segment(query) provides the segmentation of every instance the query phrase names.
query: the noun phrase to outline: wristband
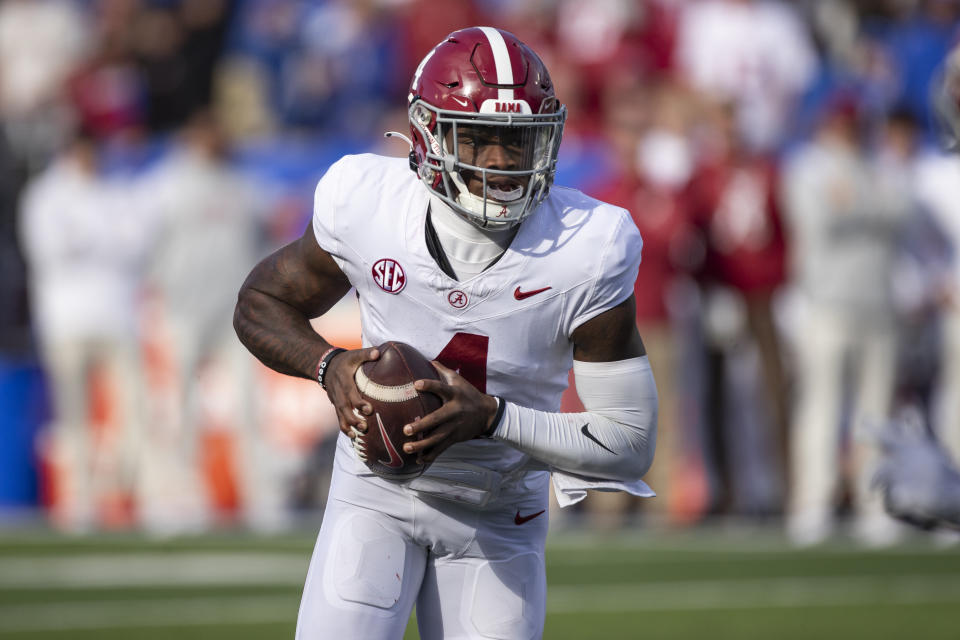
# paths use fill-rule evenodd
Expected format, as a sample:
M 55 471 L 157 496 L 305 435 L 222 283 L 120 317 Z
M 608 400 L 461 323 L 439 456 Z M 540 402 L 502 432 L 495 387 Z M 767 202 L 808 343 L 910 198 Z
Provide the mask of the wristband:
M 497 410 L 491 422 L 491 426 L 479 435 L 480 438 L 491 438 L 502 420 L 504 414 L 506 402 L 504 399 L 499 396 L 493 396 L 497 401 L 498 405 Z
M 331 347 L 321 357 L 318 365 L 317 374 L 317 380 L 321 387 L 326 390 L 325 377 L 330 363 L 335 356 L 345 351 L 347 349 Z

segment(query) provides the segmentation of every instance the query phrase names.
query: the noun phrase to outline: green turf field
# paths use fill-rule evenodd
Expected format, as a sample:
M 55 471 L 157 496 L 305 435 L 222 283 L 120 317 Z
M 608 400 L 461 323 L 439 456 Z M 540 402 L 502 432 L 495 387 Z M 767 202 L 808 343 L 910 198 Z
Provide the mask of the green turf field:
M 776 535 L 700 532 L 599 537 L 582 534 L 553 535 L 548 552 L 549 594 L 545 638 L 765 640 L 847 638 L 935 640 L 960 638 L 960 546 L 941 549 L 922 539 L 884 551 L 864 551 L 839 543 L 800 552 L 789 550 Z M 292 638 L 300 591 L 312 543 L 312 534 L 262 538 L 238 535 L 199 537 L 160 543 L 133 537 L 66 539 L 44 532 L 0 534 L 0 638 L 25 640 L 212 639 Z M 405 638 L 418 637 L 412 624 Z

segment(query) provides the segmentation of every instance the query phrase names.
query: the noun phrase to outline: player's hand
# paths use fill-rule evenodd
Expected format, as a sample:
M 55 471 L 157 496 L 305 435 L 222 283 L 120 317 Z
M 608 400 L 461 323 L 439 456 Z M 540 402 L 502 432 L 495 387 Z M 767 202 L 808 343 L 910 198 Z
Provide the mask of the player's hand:
M 430 463 L 451 445 L 477 437 L 486 431 L 497 411 L 497 399 L 479 391 L 456 372 L 433 360 L 434 365 L 443 381 L 424 379 L 415 382 L 415 388 L 419 391 L 434 393 L 444 401 L 441 407 L 404 428 L 404 432 L 407 436 L 423 433 L 423 440 L 405 443 L 404 450 L 408 453 L 417 453 L 423 462 Z
M 326 377 L 326 388 L 328 396 L 336 411 L 339 423 L 340 430 L 352 439 L 356 434 L 354 429 L 364 433 L 367 429 L 366 417 L 372 413 L 373 408 L 362 396 L 357 388 L 354 376 L 357 370 L 364 362 L 377 360 L 380 354 L 377 348 L 368 348 L 342 352 L 333 357 L 328 366 Z

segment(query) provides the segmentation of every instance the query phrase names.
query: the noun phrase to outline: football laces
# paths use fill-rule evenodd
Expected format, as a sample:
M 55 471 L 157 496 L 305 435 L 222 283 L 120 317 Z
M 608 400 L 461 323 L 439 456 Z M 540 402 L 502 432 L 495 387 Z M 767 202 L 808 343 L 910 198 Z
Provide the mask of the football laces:
M 357 455 L 362 461 L 366 462 L 367 458 L 365 444 L 362 435 L 363 435 L 355 426 L 350 428 L 354 436 L 351 441 L 354 449 Z

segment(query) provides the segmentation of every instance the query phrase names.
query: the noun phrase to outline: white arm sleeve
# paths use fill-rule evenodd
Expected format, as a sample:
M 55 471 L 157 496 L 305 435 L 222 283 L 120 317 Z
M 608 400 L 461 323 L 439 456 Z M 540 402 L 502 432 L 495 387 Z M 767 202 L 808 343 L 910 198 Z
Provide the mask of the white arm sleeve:
M 559 413 L 540 411 L 505 402 L 502 417 L 491 437 L 507 443 L 558 470 L 589 478 L 629 482 L 639 480 L 649 468 L 653 459 L 656 439 L 658 399 L 652 371 L 647 356 L 620 361 L 593 363 L 574 361 L 574 372 L 578 393 L 587 411 L 582 413 Z

